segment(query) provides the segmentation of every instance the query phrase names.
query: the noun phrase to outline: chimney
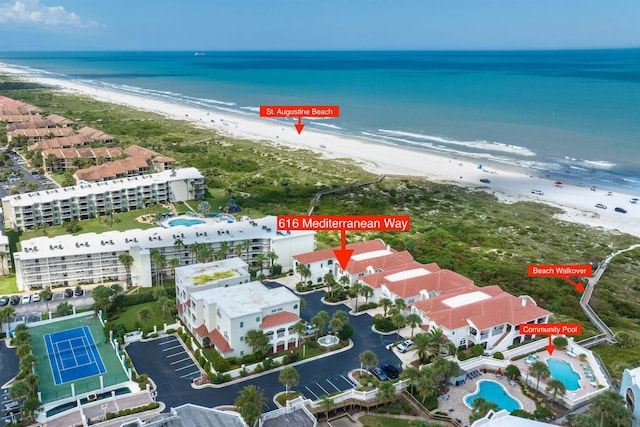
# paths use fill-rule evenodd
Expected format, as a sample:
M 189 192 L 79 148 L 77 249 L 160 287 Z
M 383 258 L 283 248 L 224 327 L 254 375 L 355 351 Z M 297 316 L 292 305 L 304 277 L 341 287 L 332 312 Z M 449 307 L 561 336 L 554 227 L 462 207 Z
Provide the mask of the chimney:
M 522 307 L 526 307 L 527 301 L 526 303 L 526 298 L 521 298 L 522 300 Z

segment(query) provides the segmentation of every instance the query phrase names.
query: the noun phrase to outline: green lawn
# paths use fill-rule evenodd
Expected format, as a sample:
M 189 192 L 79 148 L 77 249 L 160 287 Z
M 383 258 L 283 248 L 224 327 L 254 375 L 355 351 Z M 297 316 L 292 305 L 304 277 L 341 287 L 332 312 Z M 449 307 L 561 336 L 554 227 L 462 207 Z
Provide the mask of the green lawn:
M 174 320 L 168 313 L 163 321 L 163 319 L 159 304 L 155 301 L 146 303 L 140 304 L 135 306 L 127 307 L 116 317 L 118 318 L 110 321 L 114 323 L 123 323 L 126 327 L 127 331 L 134 331 L 138 329 L 137 324 L 141 324 L 143 331 L 148 332 L 153 330 L 153 326 L 156 325 L 161 329 L 164 325 L 164 323 L 172 323 Z M 153 314 L 153 317 L 145 323 L 141 322 L 138 317 L 138 313 L 144 308 L 150 308 Z
M 393 418 L 381 416 L 371 415 L 365 415 L 358 418 L 364 427 L 405 427 L 409 425 L 409 420 L 397 418 Z
M 137 210 L 129 211 L 114 215 L 115 221 L 111 227 L 106 223 L 107 216 L 81 221 L 76 223 L 81 227 L 79 231 L 73 233 L 74 235 L 92 232 L 101 233 L 113 230 L 124 231 L 135 228 L 142 229 L 146 229 L 156 227 L 153 225 L 139 222 L 135 219 L 141 215 L 150 214 L 154 214 L 164 209 L 160 207 L 150 207 Z M 45 232 L 47 236 L 52 237 L 69 234 L 64 224 L 59 226 L 47 227 Z M 44 235 L 40 229 L 19 233 L 20 240 L 24 240 Z
M 6 295 L 16 293 L 18 292 L 15 275 L 9 275 L 7 276 L 0 277 L 0 295 Z

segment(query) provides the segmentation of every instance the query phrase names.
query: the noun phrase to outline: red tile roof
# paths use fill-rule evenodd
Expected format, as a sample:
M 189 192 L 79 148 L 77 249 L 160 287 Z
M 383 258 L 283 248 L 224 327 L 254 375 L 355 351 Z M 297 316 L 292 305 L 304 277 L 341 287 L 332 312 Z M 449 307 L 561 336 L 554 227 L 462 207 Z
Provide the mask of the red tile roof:
M 23 135 L 27 137 L 44 137 L 52 133 L 56 137 L 63 137 L 72 135 L 74 132 L 73 128 L 30 128 L 28 129 L 18 129 L 9 133 L 10 136 Z
M 89 137 L 82 135 L 68 135 L 70 136 L 52 138 L 39 141 L 27 147 L 29 151 L 52 149 L 67 148 L 82 145 L 84 145 L 91 141 Z
M 144 159 L 135 157 L 129 157 L 129 158 L 108 162 L 101 165 L 94 166 L 84 169 L 77 170 L 74 175 L 79 181 L 99 181 L 113 179 L 130 175 L 139 175 L 144 171 L 148 170 L 148 165 Z
M 482 330 L 507 323 L 514 325 L 523 323 L 550 315 L 550 312 L 539 307 L 526 296 L 526 303 L 523 307 L 523 299 L 506 293 L 498 286 L 489 286 L 481 288 L 471 285 L 454 292 L 428 299 L 418 301 L 410 305 L 422 312 L 436 324 L 445 327 L 450 330 L 466 326 L 471 322 L 477 329 Z M 452 308 L 443 302 L 449 298 L 480 291 L 491 297 L 490 298 Z
M 386 276 L 394 274 L 403 272 L 409 270 L 419 268 L 424 268 L 430 271 L 435 271 L 439 270 L 439 266 L 434 263 L 425 265 L 420 263 L 416 261 L 413 261 L 407 264 L 380 272 L 366 275 L 359 278 L 359 280 L 373 288 L 379 288 L 381 284 L 386 283 L 387 281 Z
M 182 313 L 183 311 L 183 305 L 179 303 L 178 302 L 177 307 L 178 312 Z
M 199 336 L 204 338 L 205 336 L 209 337 L 211 341 L 219 351 L 223 353 L 227 353 L 233 351 L 229 343 L 216 328 L 212 330 L 214 331 L 208 332 L 207 327 L 203 324 L 194 330 Z
M 269 328 L 274 326 L 297 322 L 302 319 L 299 316 L 290 312 L 284 311 L 279 313 L 268 315 L 263 317 L 262 322 L 259 326 L 262 330 L 263 329 Z
M 189 307 L 190 307 L 191 303 L 190 300 L 187 300 L 185 303 L 186 306 Z
M 373 258 L 357 261 L 352 258 L 347 265 L 346 271 L 350 274 L 356 274 L 366 272 L 370 267 L 373 271 L 380 270 L 385 270 L 409 265 L 414 261 L 412 256 L 408 251 L 398 252 L 392 250 L 394 253 Z
M 293 256 L 293 259 L 303 264 L 308 264 L 331 259 L 336 260 L 336 258 L 333 249 L 340 249 L 337 247 L 335 248 L 325 249 L 301 254 Z M 383 250 L 387 248 L 386 244 L 380 239 L 354 243 L 346 245 L 346 248 L 354 250 L 353 255 L 380 250 Z
M 59 159 L 74 158 L 91 158 L 95 159 L 99 157 L 110 158 L 119 156 L 123 154 L 123 150 L 117 146 L 112 148 L 64 148 L 48 149 L 43 151 L 42 154 L 45 158 L 49 155 L 53 155 Z
M 77 131 L 78 134 L 85 135 L 91 138 L 91 140 L 102 141 L 112 141 L 114 136 L 107 134 L 102 131 L 86 126 Z
M 460 289 L 475 284 L 472 280 L 449 270 L 440 270 L 428 275 L 392 282 L 386 282 L 385 285 L 390 291 L 399 296 L 405 298 L 417 295 L 423 290 L 431 294 L 445 295 Z

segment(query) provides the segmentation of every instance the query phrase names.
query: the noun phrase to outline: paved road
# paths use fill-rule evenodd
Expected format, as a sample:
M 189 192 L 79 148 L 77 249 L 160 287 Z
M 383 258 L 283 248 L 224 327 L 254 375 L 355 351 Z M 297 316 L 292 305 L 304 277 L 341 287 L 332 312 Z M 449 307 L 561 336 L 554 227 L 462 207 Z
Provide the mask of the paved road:
M 189 402 L 210 407 L 212 406 L 232 404 L 238 392 L 246 385 L 253 384 L 261 388 L 269 399 L 267 403 L 270 409 L 276 408 L 271 397 L 285 389 L 278 380 L 279 371 L 266 374 L 262 376 L 218 389 L 210 388 L 194 390 L 189 379 L 180 377 L 182 371 L 176 372 L 168 362 L 166 357 L 157 357 L 162 339 L 149 342 L 132 343 L 126 348 L 138 373 L 147 373 L 158 385 L 158 400 L 164 402 L 170 408 Z M 350 323 L 354 328 L 354 347 L 347 351 L 312 361 L 296 366 L 301 381 L 292 389 L 303 392 L 308 398 L 315 398 L 319 395 L 347 389 L 352 386 L 347 378 L 348 372 L 360 366 L 359 355 L 366 350 L 372 350 L 378 357 L 379 363 L 390 363 L 397 365 L 401 362 L 393 351 L 387 350 L 386 346 L 395 340 L 395 335 L 383 336 L 375 333 L 371 330 L 372 320 L 369 315 L 350 316 Z M 318 292 L 305 297 L 306 307 L 301 314 L 307 321 L 320 310 L 326 310 L 330 315 L 338 309 L 349 310 L 344 306 L 328 306 L 321 303 L 322 292 Z
M 19 370 L 19 360 L 16 354 L 16 349 L 14 348 L 10 349 L 6 347 L 5 343 L 2 339 L 0 342 L 0 386 L 3 386 L 15 376 Z M 11 401 L 8 395 L 8 388 L 7 388 L 0 391 L 2 412 L 2 419 L 3 425 L 12 421 L 12 416 L 5 416 L 4 411 L 5 405 Z
M 27 192 L 26 188 L 27 182 L 32 182 L 38 185 L 37 191 L 44 190 L 48 187 L 52 188 L 57 186 L 57 184 L 50 180 L 48 177 L 39 175 L 33 175 L 23 166 L 26 166 L 26 162 L 20 157 L 14 157 L 14 164 L 6 168 L 22 172 L 23 176 L 10 180 L 0 181 L 0 198 L 10 195 L 11 191 L 14 187 L 20 189 L 22 194 L 23 193 Z

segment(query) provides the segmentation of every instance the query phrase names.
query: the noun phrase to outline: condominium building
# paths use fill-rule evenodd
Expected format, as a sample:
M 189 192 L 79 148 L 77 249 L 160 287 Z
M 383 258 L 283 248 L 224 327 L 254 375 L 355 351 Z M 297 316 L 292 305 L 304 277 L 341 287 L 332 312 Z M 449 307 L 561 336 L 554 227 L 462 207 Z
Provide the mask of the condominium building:
M 274 352 L 280 347 L 286 350 L 291 345 L 297 345 L 299 337 L 293 330 L 293 325 L 300 320 L 300 298 L 285 287 L 270 288 L 257 281 L 247 283 L 247 271 L 243 271 L 238 259 L 217 263 L 199 264 L 176 269 L 176 296 L 179 316 L 183 323 L 202 345 L 206 337 L 223 357 L 239 357 L 254 351 L 244 340 L 249 330 L 262 330 L 268 338 Z
M 99 234 L 91 233 L 50 237 L 43 236 L 21 241 L 22 251 L 13 253 L 18 287 L 23 290 L 42 288 L 48 286 L 73 286 L 79 283 L 107 283 L 114 281 L 147 287 L 152 285 L 152 280 L 157 271 L 162 278 L 172 274 L 171 260 L 175 259 L 178 266 L 193 265 L 196 261 L 195 242 L 224 258 L 239 255 L 245 262 L 255 264 L 257 255 L 273 252 L 278 256 L 276 261 L 285 271 L 291 268 L 291 259 L 294 254 L 311 251 L 314 247 L 316 234 L 312 231 L 300 231 L 282 232 L 276 230 L 276 216 L 253 220 L 246 218 L 231 223 L 225 218 L 218 220 L 209 218 L 201 220 L 199 224 L 170 226 L 171 219 L 164 222 L 164 226 L 143 230 L 111 231 Z M 128 269 L 119 261 L 122 254 L 130 255 L 133 261 Z M 152 251 L 162 255 L 164 262 L 160 262 L 152 256 Z
M 24 136 L 30 144 L 53 137 L 65 137 L 74 134 L 73 128 L 67 127 L 65 128 L 36 128 L 18 129 L 8 132 L 7 135 L 8 141 L 11 142 L 13 138 L 20 136 Z
M 7 236 L 0 230 L 0 273 L 3 275 L 9 274 L 11 271 L 11 258 L 9 244 L 9 240 Z
M 120 179 L 102 183 L 94 183 L 60 188 L 3 197 L 2 204 L 4 215 L 4 227 L 18 231 L 30 230 L 40 225 L 49 226 L 58 225 L 64 222 L 83 220 L 100 216 L 143 208 L 150 201 L 161 203 L 201 199 L 204 194 L 204 178 L 196 168 L 186 168 L 165 171 L 153 174 Z

